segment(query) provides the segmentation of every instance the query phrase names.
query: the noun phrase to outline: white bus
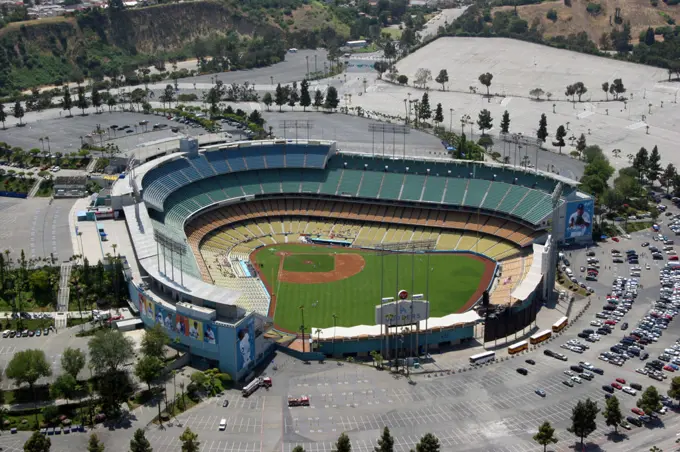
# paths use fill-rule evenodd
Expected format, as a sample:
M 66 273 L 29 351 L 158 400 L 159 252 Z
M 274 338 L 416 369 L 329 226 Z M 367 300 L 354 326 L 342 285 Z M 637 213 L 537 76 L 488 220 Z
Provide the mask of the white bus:
M 493 351 L 489 351 L 478 354 L 469 357 L 470 364 L 480 364 L 495 360 L 495 352 Z

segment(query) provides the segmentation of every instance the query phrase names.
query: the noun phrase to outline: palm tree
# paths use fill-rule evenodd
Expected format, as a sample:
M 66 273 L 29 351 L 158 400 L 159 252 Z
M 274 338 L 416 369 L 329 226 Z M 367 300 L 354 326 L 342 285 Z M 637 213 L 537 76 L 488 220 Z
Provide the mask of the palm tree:
M 390 356 L 391 358 L 391 353 L 388 351 L 390 350 L 389 345 L 389 332 L 388 328 L 395 316 L 394 314 L 390 313 L 385 315 L 385 317 L 387 321 L 387 325 L 385 331 L 387 342 L 386 350 Z
M 317 328 L 315 332 L 317 335 L 317 351 L 319 350 L 320 346 L 319 342 L 320 340 L 320 333 L 321 335 L 323 331 L 321 329 Z

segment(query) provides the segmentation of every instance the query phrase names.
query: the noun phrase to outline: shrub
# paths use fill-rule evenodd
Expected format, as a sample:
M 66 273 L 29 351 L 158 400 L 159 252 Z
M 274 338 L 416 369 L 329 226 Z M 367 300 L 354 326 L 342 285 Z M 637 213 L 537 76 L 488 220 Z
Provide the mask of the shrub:
M 593 2 L 589 3 L 588 4 L 586 8 L 587 12 L 593 15 L 597 15 L 601 13 L 602 9 L 602 6 L 598 3 L 591 3 Z
M 558 12 L 554 9 L 550 9 L 547 13 L 546 16 L 548 19 L 554 22 L 556 22 L 558 18 L 557 13 Z

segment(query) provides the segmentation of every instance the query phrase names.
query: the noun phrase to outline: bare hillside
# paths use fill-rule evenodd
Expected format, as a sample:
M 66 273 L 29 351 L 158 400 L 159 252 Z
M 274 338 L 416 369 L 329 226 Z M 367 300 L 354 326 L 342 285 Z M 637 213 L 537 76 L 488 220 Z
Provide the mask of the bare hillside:
M 662 13 L 680 22 L 680 5 L 669 6 L 659 0 L 657 7 L 652 6 L 649 0 L 592 0 L 601 5 L 601 12 L 596 15 L 589 13 L 586 8 L 589 2 L 581 0 L 572 0 L 571 7 L 565 6 L 563 1 L 546 2 L 539 4 L 519 6 L 517 10 L 519 15 L 531 25 L 537 17 L 540 22 L 545 37 L 547 37 L 577 33 L 585 31 L 593 42 L 598 43 L 602 33 L 609 33 L 614 26 L 609 23 L 614 24 L 614 17 L 617 6 L 621 11 L 621 16 L 624 21 L 629 21 L 631 25 L 633 42 L 636 43 L 640 33 L 650 27 L 654 28 L 669 25 Z M 552 9 L 556 10 L 558 18 L 555 22 L 547 18 L 547 13 Z M 508 10 L 513 7 L 507 7 L 494 8 L 493 11 Z

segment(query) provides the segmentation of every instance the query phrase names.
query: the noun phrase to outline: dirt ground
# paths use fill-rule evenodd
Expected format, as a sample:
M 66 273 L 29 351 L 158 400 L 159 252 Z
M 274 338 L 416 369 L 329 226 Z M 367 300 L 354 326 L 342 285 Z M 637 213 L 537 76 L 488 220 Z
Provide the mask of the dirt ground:
M 337 254 L 328 253 L 334 257 L 334 270 L 329 272 L 291 272 L 283 269 L 284 258 L 290 253 L 282 252 L 277 253 L 277 255 L 281 257 L 279 265 L 278 277 L 278 281 L 300 284 L 315 284 L 332 282 L 348 278 L 357 274 L 364 269 L 365 262 L 362 256 L 358 254 L 346 253 Z

